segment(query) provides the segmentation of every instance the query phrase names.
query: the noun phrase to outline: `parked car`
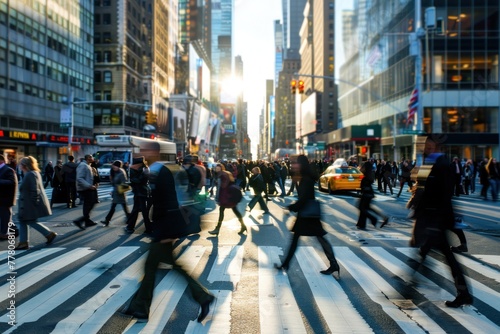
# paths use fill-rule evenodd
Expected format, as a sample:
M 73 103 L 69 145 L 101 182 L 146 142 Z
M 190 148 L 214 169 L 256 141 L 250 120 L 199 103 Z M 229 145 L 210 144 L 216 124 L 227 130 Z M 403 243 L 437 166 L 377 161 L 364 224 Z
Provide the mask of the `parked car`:
M 110 182 L 110 178 L 111 164 L 107 163 L 104 164 L 97 168 L 99 174 L 100 180 L 100 181 L 109 182 Z
M 329 194 L 335 191 L 344 190 L 360 190 L 361 181 L 364 176 L 360 171 L 360 170 L 354 167 L 350 167 L 345 164 L 341 166 L 335 165 L 329 166 L 321 175 L 318 182 L 318 189 L 321 191 L 328 190 Z

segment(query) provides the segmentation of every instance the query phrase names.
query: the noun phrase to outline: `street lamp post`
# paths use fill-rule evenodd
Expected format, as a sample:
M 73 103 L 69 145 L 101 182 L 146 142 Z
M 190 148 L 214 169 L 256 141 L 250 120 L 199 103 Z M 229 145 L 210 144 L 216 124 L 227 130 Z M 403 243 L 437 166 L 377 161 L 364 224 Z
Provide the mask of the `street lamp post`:
M 68 156 L 72 154 L 72 148 L 74 120 L 74 104 L 73 106 L 74 92 L 72 88 L 69 95 L 70 115 L 69 114 L 70 119 L 70 124 L 68 128 Z

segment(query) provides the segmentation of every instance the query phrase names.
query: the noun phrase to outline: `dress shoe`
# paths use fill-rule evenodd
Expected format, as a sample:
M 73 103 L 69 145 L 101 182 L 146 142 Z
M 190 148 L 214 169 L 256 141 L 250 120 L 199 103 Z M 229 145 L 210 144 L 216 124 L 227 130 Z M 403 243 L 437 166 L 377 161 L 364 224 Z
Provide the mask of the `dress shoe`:
M 93 221 L 89 221 L 85 223 L 85 227 L 89 227 L 97 225 L 97 223 Z
M 456 247 L 452 246 L 451 249 L 452 252 L 457 253 L 468 252 L 468 250 L 467 245 L 463 244 L 460 245 Z
M 135 230 L 134 229 L 130 229 L 127 227 L 124 228 L 124 229 L 126 233 L 131 234 L 133 234 Z
M 15 250 L 27 250 L 29 249 L 29 245 L 28 242 L 20 242 L 15 248 Z
M 47 241 L 46 242 L 47 245 L 50 245 L 56 237 L 58 235 L 54 232 L 50 232 L 46 237 Z
M 388 223 L 389 219 L 389 218 L 385 218 L 380 226 L 381 229 L 383 227 Z
M 330 275 L 334 273 L 334 272 L 338 272 L 340 274 L 339 270 L 339 266 L 338 263 L 333 263 L 335 264 L 331 264 L 329 268 L 325 270 L 320 271 L 321 274 L 326 275 Z
M 85 230 L 85 226 L 82 225 L 82 222 L 78 221 L 73 221 L 73 224 L 79 228 L 79 229 L 84 230 Z
M 200 304 L 201 308 L 201 310 L 197 320 L 200 323 L 205 319 L 208 314 L 210 310 L 210 304 L 212 303 L 215 298 L 215 297 L 210 295 L 209 299 L 206 301 Z
M 279 265 L 275 263 L 274 265 L 274 269 L 275 268 L 278 270 L 282 270 L 287 271 L 288 269 L 288 265 L 285 264 Z
M 247 227 L 246 226 L 242 224 L 239 232 L 237 233 L 241 235 L 242 234 L 247 231 Z
M 366 230 L 366 227 L 358 226 L 356 226 L 357 229 L 362 230 Z
M 445 304 L 448 307 L 456 308 L 460 307 L 464 305 L 468 305 L 472 304 L 473 301 L 473 297 L 467 292 L 459 292 L 455 300 L 451 301 L 446 301 Z
M 139 320 L 147 321 L 148 319 L 148 314 L 141 312 L 134 311 L 130 310 L 128 310 L 121 313 L 124 315 L 131 316 L 138 319 Z
M 106 220 L 103 220 L 99 222 L 105 226 L 108 226 L 110 222 L 111 221 Z

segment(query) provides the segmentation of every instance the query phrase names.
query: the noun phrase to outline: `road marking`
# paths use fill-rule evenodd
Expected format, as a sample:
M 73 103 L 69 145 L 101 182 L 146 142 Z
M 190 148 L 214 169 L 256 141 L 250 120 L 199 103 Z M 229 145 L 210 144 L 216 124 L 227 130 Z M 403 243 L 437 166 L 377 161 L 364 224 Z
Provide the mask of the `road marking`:
M 67 317 L 59 322 L 52 333 L 80 333 L 84 334 L 91 333 L 97 333 L 113 315 L 135 292 L 139 286 L 140 280 L 144 272 L 144 266 L 148 253 L 147 251 L 141 257 L 128 267 L 112 280 L 101 290 L 91 298 L 81 305 L 74 309 L 72 313 Z
M 481 260 L 486 262 L 500 267 L 500 256 L 498 255 L 476 255 L 478 254 L 474 255 L 474 256 Z
M 217 256 L 208 276 L 207 281 L 211 283 L 218 281 L 231 282 L 235 283 L 233 286 L 236 287 L 236 283 L 240 281 L 241 273 L 244 251 L 244 247 L 240 245 L 234 246 L 219 246 L 217 249 Z
M 172 270 L 160 281 L 156 287 L 150 310 L 149 318 L 146 324 L 137 322 L 127 328 L 124 333 L 156 333 L 158 328 L 164 328 L 170 318 L 185 290 L 187 286 L 186 280 L 177 271 Z M 176 261 L 178 265 L 182 265 L 183 269 L 190 275 L 194 269 L 202 258 L 206 248 L 202 246 L 191 246 Z
M 420 311 L 416 305 L 410 300 L 406 299 L 396 290 L 388 282 L 357 256 L 347 247 L 334 247 L 334 251 L 337 256 L 337 260 L 343 265 L 354 278 L 373 301 L 381 306 L 384 312 L 395 321 L 398 326 L 406 333 L 429 333 L 426 329 L 422 328 L 413 316 L 421 316 Z M 436 331 L 444 333 L 444 331 L 437 326 L 440 330 Z
M 362 249 L 376 260 L 383 266 L 407 283 L 418 281 L 413 287 L 444 312 L 451 316 L 459 323 L 473 333 L 496 333 L 500 332 L 500 328 L 480 313 L 472 306 L 465 307 L 457 309 L 446 307 L 443 300 L 454 300 L 454 296 L 408 266 L 381 247 L 362 247 Z M 444 267 L 449 268 L 441 263 L 427 256 L 424 264 L 430 262 L 440 267 L 438 271 L 433 268 L 428 267 L 441 275 L 444 271 Z M 418 259 L 419 255 L 411 248 L 398 248 L 401 252 Z M 434 331 L 428 330 L 431 334 Z
M 278 247 L 270 246 L 258 247 L 259 280 L 258 284 L 259 288 L 259 304 L 260 326 L 260 332 L 265 334 L 288 333 L 306 333 L 301 314 L 286 274 L 278 272 L 274 267 L 275 263 L 281 264 L 279 257 L 282 253 Z
M 331 333 L 373 333 L 373 331 L 356 309 L 354 307 L 346 294 L 338 282 L 332 275 L 326 276 L 318 272 L 325 269 L 325 265 L 313 247 L 298 247 L 295 255 L 313 294 L 314 299 L 318 307 L 329 327 Z
M 472 288 L 472 293 L 474 297 L 479 299 L 499 311 L 500 311 L 500 293 L 497 292 L 481 283 L 469 277 L 465 276 L 467 278 L 468 282 Z M 449 281 L 454 282 L 449 269 L 448 266 L 444 266 L 443 263 L 429 256 L 427 256 L 423 264 Z M 395 248 L 399 251 L 409 257 L 417 261 L 420 261 L 420 257 L 413 248 Z M 493 279 L 498 280 L 498 273 L 494 273 Z M 483 269 L 480 273 L 486 276 L 486 272 Z
M 19 293 L 41 281 L 43 279 L 76 261 L 94 252 L 95 251 L 88 248 L 78 248 L 59 256 L 32 269 L 26 273 L 16 278 L 16 293 Z M 0 296 L 2 296 L 0 302 L 2 302 L 6 300 L 8 296 L 8 292 L 9 288 L 8 284 L 5 284 L 0 287 Z M 25 264 L 31 263 L 31 259 L 27 259 Z M 36 255 L 32 258 L 38 258 L 40 254 Z
M 114 265 L 138 249 L 140 247 L 119 247 L 110 251 L 104 255 L 92 261 L 64 279 L 55 284 L 41 293 L 26 301 L 17 308 L 16 314 L 19 321 L 15 329 L 23 323 L 32 322 L 36 321 L 66 301 L 87 286 Z M 1 322 L 6 322 L 9 320 L 5 317 Z

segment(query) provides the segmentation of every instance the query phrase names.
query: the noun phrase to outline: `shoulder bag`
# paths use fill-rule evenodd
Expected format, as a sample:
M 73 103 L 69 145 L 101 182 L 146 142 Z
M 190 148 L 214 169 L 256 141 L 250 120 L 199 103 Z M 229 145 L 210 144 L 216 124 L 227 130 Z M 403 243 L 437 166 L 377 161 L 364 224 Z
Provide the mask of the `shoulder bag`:
M 320 219 L 321 217 L 321 210 L 320 203 L 318 200 L 314 199 L 309 199 L 304 206 L 300 209 L 298 213 L 298 217 L 303 218 L 315 218 Z

